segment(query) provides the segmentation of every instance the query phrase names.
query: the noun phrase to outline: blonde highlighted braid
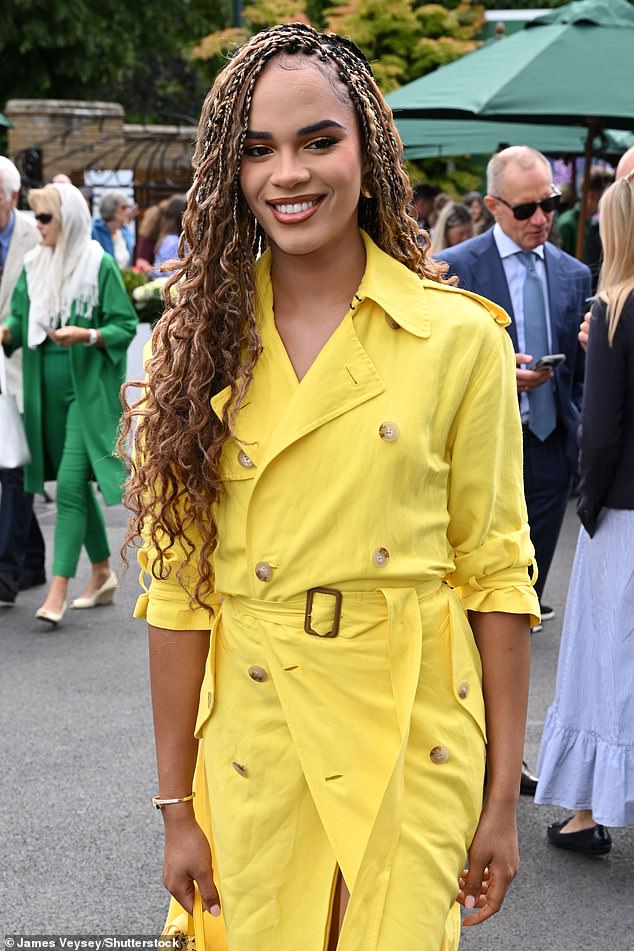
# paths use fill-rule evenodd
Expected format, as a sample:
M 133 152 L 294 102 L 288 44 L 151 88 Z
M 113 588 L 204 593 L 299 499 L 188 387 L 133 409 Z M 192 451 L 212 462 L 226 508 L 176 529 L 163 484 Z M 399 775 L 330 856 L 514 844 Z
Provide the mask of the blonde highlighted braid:
M 192 602 L 207 607 L 213 587 L 211 557 L 218 541 L 212 510 L 222 491 L 219 463 L 223 444 L 231 432 L 233 419 L 247 392 L 261 347 L 257 326 L 254 281 L 256 256 L 266 239 L 242 197 L 239 183 L 240 165 L 254 85 L 266 66 L 277 56 L 301 56 L 321 67 L 339 96 L 350 98 L 359 120 L 366 165 L 359 207 L 359 224 L 383 250 L 421 276 L 442 282 L 446 266 L 433 261 L 418 241 L 417 226 L 409 211 L 412 190 L 401 162 L 402 145 L 389 110 L 360 49 L 337 34 L 322 34 L 301 23 L 265 29 L 239 48 L 217 78 L 204 103 L 193 160 L 194 177 L 184 218 L 179 261 L 166 287 L 166 311 L 154 330 L 152 355 L 147 365 L 147 378 L 140 401 L 126 406 L 120 446 L 122 456 L 137 419 L 130 476 L 125 488 L 125 501 L 132 514 L 126 545 L 143 534 L 158 554 L 152 569 L 157 578 L 167 575 L 166 552 L 177 540 L 186 552 L 181 575 L 198 551 L 197 582 L 191 593 Z M 221 421 L 210 407 L 210 397 L 228 385 L 232 390 Z M 171 300 L 169 288 L 178 281 L 177 301 Z

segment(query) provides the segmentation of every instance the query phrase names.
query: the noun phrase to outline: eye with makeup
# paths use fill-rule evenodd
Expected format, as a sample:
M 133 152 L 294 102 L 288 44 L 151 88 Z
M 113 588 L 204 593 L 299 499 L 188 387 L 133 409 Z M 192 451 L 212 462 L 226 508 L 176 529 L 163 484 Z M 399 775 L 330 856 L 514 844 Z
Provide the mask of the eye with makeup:
M 313 139 L 306 143 L 304 148 L 313 151 L 328 151 L 338 144 L 339 139 L 331 136 L 320 136 L 319 138 Z M 272 153 L 271 147 L 260 144 L 254 145 L 245 145 L 243 152 L 244 156 L 252 158 L 261 158 Z
M 339 143 L 339 139 L 332 137 L 322 136 L 307 143 L 306 148 L 313 150 L 324 151 L 330 149 Z
M 260 158 L 272 152 L 271 148 L 263 145 L 245 145 L 243 149 L 243 157 Z

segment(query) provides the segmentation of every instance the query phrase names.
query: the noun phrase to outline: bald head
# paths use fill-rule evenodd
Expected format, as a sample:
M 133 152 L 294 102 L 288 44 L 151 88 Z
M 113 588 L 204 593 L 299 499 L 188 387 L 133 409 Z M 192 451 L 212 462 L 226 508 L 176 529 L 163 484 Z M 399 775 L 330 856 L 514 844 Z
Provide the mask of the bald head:
M 631 146 L 624 154 L 617 165 L 615 178 L 618 180 L 629 174 L 634 168 L 634 146 Z
M 516 173 L 521 176 L 522 172 L 531 169 L 537 165 L 541 165 L 550 176 L 551 172 L 550 164 L 543 154 L 529 146 L 510 146 L 492 156 L 487 166 L 487 190 L 489 195 L 499 194 L 502 179 L 505 169 L 510 165 L 515 166 Z

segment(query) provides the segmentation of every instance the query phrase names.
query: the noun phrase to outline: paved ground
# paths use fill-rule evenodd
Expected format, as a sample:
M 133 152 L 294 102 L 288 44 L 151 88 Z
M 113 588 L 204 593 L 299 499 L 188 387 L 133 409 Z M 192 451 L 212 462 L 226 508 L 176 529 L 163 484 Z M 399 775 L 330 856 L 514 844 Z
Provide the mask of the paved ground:
M 130 619 L 137 588 L 134 565 L 125 576 L 114 607 L 70 613 L 58 630 L 44 630 L 32 617 L 42 598 L 40 589 L 22 594 L 14 607 L 0 609 L 2 729 L 0 733 L 1 793 L 0 933 L 153 934 L 160 928 L 167 904 L 161 881 L 161 818 L 149 805 L 155 786 L 144 625 Z M 525 799 L 519 808 L 523 866 L 500 917 L 464 935 L 460 951 L 632 951 L 634 947 L 634 830 L 615 830 L 613 851 L 607 859 L 593 860 L 556 851 L 545 844 L 545 826 L 562 811 L 537 806 Z M 545 599 L 556 607 L 557 615 L 535 639 L 527 747 L 527 760 L 535 764 L 544 717 L 553 692 L 561 616 L 576 534 L 575 518 L 570 510 Z M 124 519 L 123 509 L 113 508 L 107 514 L 113 550 L 120 544 Z M 52 538 L 54 507 L 40 502 L 37 509 L 49 544 Z M 73 594 L 78 592 L 88 570 L 83 563 Z

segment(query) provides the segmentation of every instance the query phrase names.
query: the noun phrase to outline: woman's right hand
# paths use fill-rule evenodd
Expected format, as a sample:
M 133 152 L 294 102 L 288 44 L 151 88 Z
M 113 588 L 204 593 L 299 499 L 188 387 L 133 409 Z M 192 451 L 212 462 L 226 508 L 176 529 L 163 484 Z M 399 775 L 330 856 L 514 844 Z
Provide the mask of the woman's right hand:
M 589 311 L 584 314 L 583 322 L 581 322 L 578 335 L 578 340 L 584 351 L 587 351 L 590 328 L 591 312 Z
M 0 324 L 0 345 L 7 344 L 11 344 L 12 335 L 7 325 Z
M 204 909 L 215 917 L 220 916 L 220 902 L 217 890 L 213 882 L 211 850 L 205 834 L 195 820 L 191 806 L 187 815 L 180 813 L 181 805 L 171 805 L 164 808 L 163 813 L 165 825 L 165 845 L 163 875 L 164 884 L 170 893 L 185 909 L 189 914 L 193 914 L 194 880 L 198 883 Z

